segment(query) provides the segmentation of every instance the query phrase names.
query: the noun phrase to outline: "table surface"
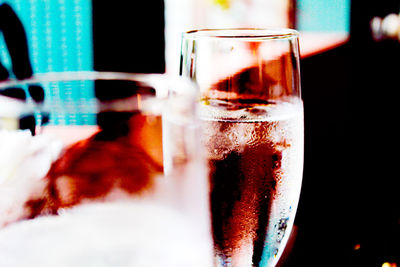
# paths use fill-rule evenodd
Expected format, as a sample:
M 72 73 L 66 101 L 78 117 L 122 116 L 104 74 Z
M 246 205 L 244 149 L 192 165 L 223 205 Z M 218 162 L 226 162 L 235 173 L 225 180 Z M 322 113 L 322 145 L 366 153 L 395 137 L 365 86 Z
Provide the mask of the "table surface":
M 302 58 L 308 57 L 334 48 L 344 44 L 349 40 L 349 34 L 340 32 L 300 32 L 299 40 L 300 44 L 300 53 Z

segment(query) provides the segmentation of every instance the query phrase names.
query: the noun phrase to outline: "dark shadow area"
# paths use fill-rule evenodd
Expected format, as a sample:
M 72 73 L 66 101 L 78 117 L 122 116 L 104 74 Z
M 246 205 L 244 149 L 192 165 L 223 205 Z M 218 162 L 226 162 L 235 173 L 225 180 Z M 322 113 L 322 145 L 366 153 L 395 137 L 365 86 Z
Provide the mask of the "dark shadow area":
M 113 1 L 92 1 L 93 13 L 93 32 L 94 54 L 94 69 L 100 71 L 113 71 L 143 73 L 162 73 L 165 71 L 164 42 L 164 0 L 138 1 L 115 0 Z
M 296 241 L 290 256 L 281 267 L 306 266 L 377 267 L 386 262 L 399 264 L 400 219 L 397 164 L 399 147 L 397 126 L 398 116 L 398 103 L 400 48 L 400 42 L 393 40 L 373 41 L 368 22 L 375 16 L 383 17 L 391 13 L 398 12 L 400 3 L 393 1 L 376 2 L 352 1 L 351 12 L 351 40 L 345 45 L 321 54 L 302 59 L 301 65 L 302 79 L 302 90 L 305 108 L 305 157 L 304 180 L 296 224 L 298 228 Z

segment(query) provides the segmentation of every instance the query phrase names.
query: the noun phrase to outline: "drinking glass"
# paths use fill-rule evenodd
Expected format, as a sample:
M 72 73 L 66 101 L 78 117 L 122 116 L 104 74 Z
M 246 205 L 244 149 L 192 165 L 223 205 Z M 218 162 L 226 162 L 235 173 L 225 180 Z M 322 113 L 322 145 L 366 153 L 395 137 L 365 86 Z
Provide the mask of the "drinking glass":
M 215 261 L 215 266 L 275 266 L 284 248 L 292 229 L 301 189 L 303 158 L 303 106 L 300 94 L 299 57 L 298 34 L 295 30 L 287 29 L 206 29 L 191 31 L 183 34 L 180 72 L 182 76 L 188 77 L 197 83 L 201 94 L 200 115 L 203 128 L 202 141 L 207 150 L 206 155 L 209 168 L 210 190 Z
M 209 212 L 208 185 L 206 167 L 198 136 L 197 101 L 197 90 L 190 80 L 169 78 L 163 75 L 96 72 L 39 73 L 31 79 L 19 81 L 11 80 L 0 83 L 0 266 L 139 266 L 212 266 L 212 241 Z M 36 91 L 31 88 L 43 88 L 42 96 L 28 94 Z

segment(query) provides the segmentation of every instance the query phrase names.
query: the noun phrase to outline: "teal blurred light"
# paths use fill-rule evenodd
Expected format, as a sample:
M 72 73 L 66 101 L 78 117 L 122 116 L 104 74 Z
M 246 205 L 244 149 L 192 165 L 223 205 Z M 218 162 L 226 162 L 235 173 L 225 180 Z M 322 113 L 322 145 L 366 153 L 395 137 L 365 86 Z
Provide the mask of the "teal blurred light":
M 301 31 L 312 32 L 333 32 L 348 33 L 350 29 L 350 0 L 297 0 L 298 29 Z
M 92 0 L 4 0 L 0 3 L 7 3 L 14 9 L 25 28 L 28 44 L 31 63 L 34 73 L 60 72 L 67 71 L 84 71 L 93 70 L 93 59 L 92 18 Z M 68 106 L 70 110 L 79 110 L 82 105 L 94 105 L 93 86 L 79 82 L 63 86 L 44 86 L 47 101 L 60 106 Z M 75 114 L 58 110 L 51 118 L 51 124 L 95 124 L 95 117 L 94 113 L 83 113 L 79 111 Z M 9 71 L 10 77 L 14 77 L 11 68 L 11 61 L 3 37 L 0 31 L 0 60 Z

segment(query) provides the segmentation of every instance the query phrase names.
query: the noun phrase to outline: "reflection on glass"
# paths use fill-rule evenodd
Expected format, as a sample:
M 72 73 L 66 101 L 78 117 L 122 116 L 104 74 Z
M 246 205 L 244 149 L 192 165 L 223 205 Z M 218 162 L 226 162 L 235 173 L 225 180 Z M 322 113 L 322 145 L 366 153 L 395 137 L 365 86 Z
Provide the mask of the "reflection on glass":
M 203 128 L 202 141 L 207 150 L 207 159 L 210 170 L 212 222 L 216 266 L 275 266 L 284 248 L 291 231 L 297 207 L 302 179 L 303 153 L 303 106 L 300 94 L 298 32 L 290 30 L 235 29 L 229 30 L 203 30 L 189 32 L 183 35 L 182 50 L 181 74 L 194 80 L 200 88 L 201 99 L 200 112 Z
M 0 82 L 0 90 L 14 86 L 22 87 L 33 83 L 54 89 L 88 86 L 97 97 L 97 101 L 73 105 L 44 99 L 43 103 L 36 103 L 29 98 L 25 101 L 0 96 L 0 266 L 10 266 L 210 266 L 212 260 L 208 197 L 208 184 L 197 135 L 199 126 L 196 117 L 196 93 L 191 83 L 180 80 L 172 81 L 161 75 L 140 75 L 113 73 L 80 72 L 37 75 L 33 80 Z M 95 123 L 70 125 L 70 120 L 62 121 L 58 120 L 60 112 L 70 119 L 78 115 L 93 117 Z M 27 117 L 31 119 L 24 124 L 20 122 Z

